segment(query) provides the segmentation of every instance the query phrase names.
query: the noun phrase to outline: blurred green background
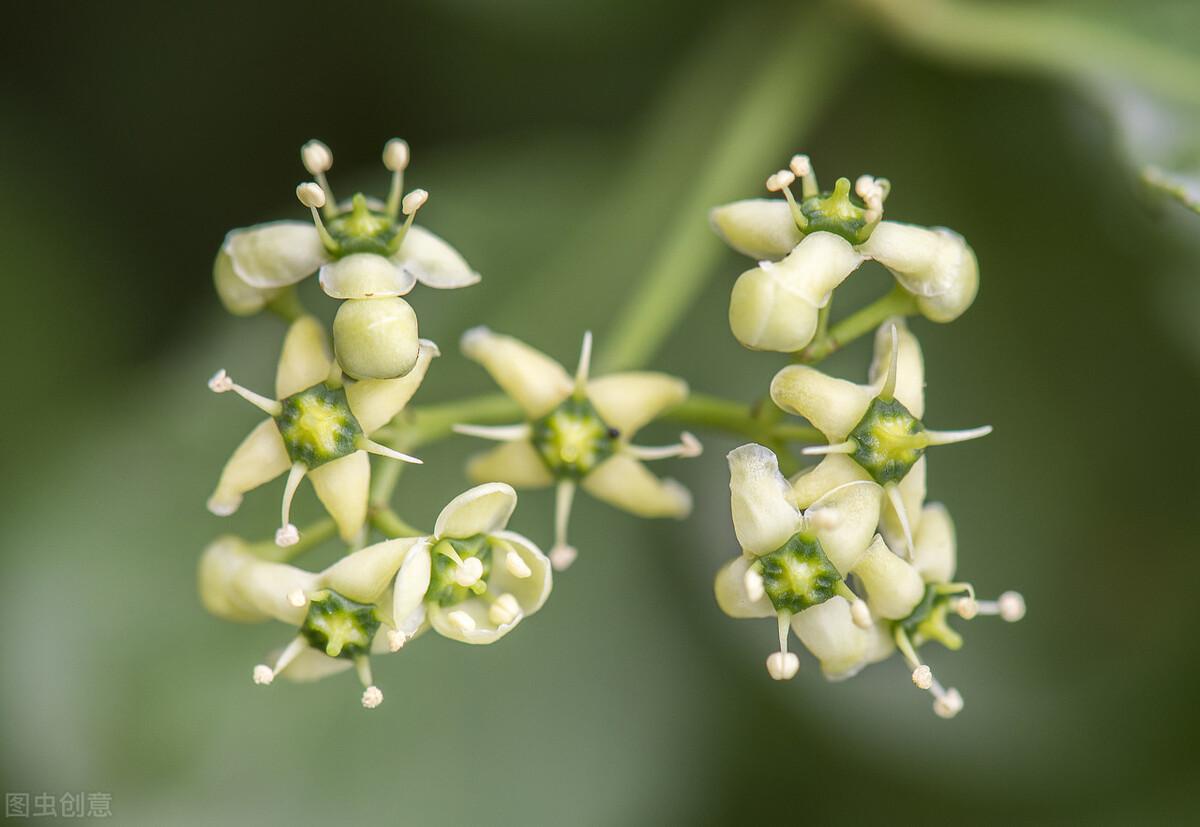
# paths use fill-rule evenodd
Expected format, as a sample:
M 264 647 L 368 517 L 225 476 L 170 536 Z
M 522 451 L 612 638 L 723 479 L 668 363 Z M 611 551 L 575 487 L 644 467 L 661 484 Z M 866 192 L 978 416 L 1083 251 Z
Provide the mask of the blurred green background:
M 1195 413 L 1200 362 L 1200 217 L 1137 186 L 1135 159 L 1200 165 L 1187 88 L 1200 89 L 1200 8 L 1191 2 L 1004 4 L 1008 28 L 987 22 L 1001 48 L 930 45 L 948 7 L 923 1 L 888 23 L 887 2 L 785 4 L 612 0 L 416 0 L 406 3 L 28 4 L 11 8 L 0 65 L 0 240 L 12 425 L 4 441 L 0 697 L 4 791 L 108 791 L 118 823 L 684 824 L 837 819 L 865 823 L 1183 823 L 1199 818 L 1196 682 L 1200 674 Z M 453 241 L 485 278 L 471 290 L 414 293 L 423 333 L 443 347 L 415 404 L 493 391 L 490 379 L 456 352 L 459 333 L 483 321 L 572 363 L 585 327 L 604 344 L 629 298 L 675 244 L 710 277 L 652 363 L 706 391 L 749 400 L 761 395 L 782 359 L 741 350 L 725 324 L 728 290 L 746 262 L 720 249 L 703 224 L 706 203 L 760 194 L 764 175 L 802 149 L 825 178 L 869 172 L 891 178 L 890 218 L 951 226 L 969 238 L 982 264 L 978 303 L 952 326 L 914 322 L 927 356 L 929 424 L 938 428 L 993 423 L 993 437 L 936 452 L 929 494 L 947 503 L 959 525 L 960 573 L 986 595 L 1017 587 L 1031 607 L 1024 622 L 972 621 L 963 652 L 929 649 L 934 672 L 963 691 L 967 708 L 954 722 L 938 720 L 896 659 L 829 686 L 809 658 L 794 682 L 776 685 L 763 671 L 773 625 L 724 618 L 711 597 L 711 575 L 737 549 L 729 520 L 724 454 L 736 441 L 708 434 L 703 458 L 660 467 L 693 487 L 698 513 L 687 523 L 641 522 L 582 497 L 572 530 L 581 555 L 541 612 L 496 646 L 474 649 L 430 635 L 375 666 L 388 703 L 367 714 L 348 674 L 313 685 L 252 686 L 250 668 L 290 633 L 277 623 L 242 628 L 207 617 L 195 596 L 194 564 L 218 531 L 267 537 L 277 517 L 279 483 L 249 496 L 239 515 L 223 522 L 203 509 L 218 470 L 257 414 L 204 388 L 222 365 L 253 387 L 269 388 L 283 328 L 274 318 L 228 318 L 210 289 L 211 262 L 226 229 L 303 212 L 293 199 L 302 141 L 319 136 L 335 150 L 334 189 L 385 191 L 379 149 L 394 134 L 412 143 L 411 183 L 433 193 L 423 223 Z M 464 438 L 424 450 L 427 467 L 405 472 L 396 501 L 405 516 L 425 526 L 465 484 L 460 461 L 480 444 Z M 512 527 L 548 544 L 551 495 L 525 494 Z M 885 290 L 887 274 L 866 269 L 837 294 L 841 313 Z M 857 380 L 869 358 L 863 345 L 836 356 L 829 369 Z M 300 516 L 318 512 L 306 488 Z

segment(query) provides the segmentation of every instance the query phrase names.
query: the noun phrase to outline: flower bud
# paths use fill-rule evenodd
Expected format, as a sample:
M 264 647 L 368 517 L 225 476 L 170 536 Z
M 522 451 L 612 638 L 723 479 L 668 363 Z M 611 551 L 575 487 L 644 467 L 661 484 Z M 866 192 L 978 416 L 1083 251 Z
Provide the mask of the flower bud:
M 358 379 L 386 379 L 407 375 L 416 364 L 419 351 L 418 326 L 416 314 L 406 300 L 396 297 L 346 301 L 340 307 L 333 323 L 334 346 L 338 361 L 347 374 Z
M 961 236 L 945 228 L 929 228 L 883 220 L 859 250 L 868 257 L 880 262 L 893 274 L 902 287 L 916 297 L 918 308 L 923 315 L 935 322 L 949 322 L 959 317 L 973 302 L 978 290 L 979 272 L 974 253 Z
M 734 249 L 757 260 L 779 260 L 792 251 L 804 237 L 796 224 L 789 206 L 786 201 L 775 199 L 748 199 L 716 207 L 710 211 L 709 217 L 714 230 Z
M 877 537 L 852 571 L 867 589 L 868 603 L 874 615 L 893 620 L 907 617 L 920 602 L 925 593 L 925 585 L 916 569 L 891 551 L 881 537 Z
M 819 308 L 828 303 L 830 292 L 861 264 L 863 259 L 846 240 L 830 233 L 818 232 L 808 236 L 780 262 L 762 261 L 757 267 L 742 274 L 734 286 L 730 301 L 729 318 L 732 331 L 741 344 L 751 349 L 794 353 L 809 344 L 815 334 Z

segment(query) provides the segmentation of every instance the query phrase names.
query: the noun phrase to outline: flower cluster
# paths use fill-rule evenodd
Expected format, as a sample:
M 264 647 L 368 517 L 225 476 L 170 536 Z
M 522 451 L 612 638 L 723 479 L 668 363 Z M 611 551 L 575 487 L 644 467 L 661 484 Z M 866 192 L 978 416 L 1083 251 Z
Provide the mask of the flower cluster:
M 297 187 L 298 200 L 312 211 L 312 223 L 281 221 L 229 232 L 213 266 L 217 293 L 229 312 L 247 317 L 267 308 L 290 320 L 270 397 L 254 392 L 219 370 L 208 382 L 212 392 L 237 394 L 268 415 L 236 448 L 207 503 L 211 513 L 225 517 L 237 511 L 246 493 L 286 474 L 279 526 L 272 541 L 251 543 L 227 534 L 208 547 L 199 566 L 200 595 L 207 609 L 223 619 L 245 622 L 278 620 L 298 630 L 290 642 L 252 672 L 255 683 L 270 684 L 277 675 L 308 681 L 355 666 L 364 688 L 362 704 L 373 709 L 384 698 L 372 675 L 369 655 L 398 649 L 428 628 L 463 643 L 492 644 L 543 605 L 552 589 L 551 558 L 561 570 L 576 556 L 567 539 L 568 516 L 575 486 L 639 516 L 685 517 L 692 498 L 679 483 L 652 476 L 641 461 L 699 454 L 699 443 L 685 432 L 678 445 L 653 448 L 631 444 L 633 432 L 687 397 L 687 383 L 664 374 L 643 372 L 589 379 L 590 333 L 574 379 L 554 361 L 516 340 L 478 327 L 463 335 L 462 353 L 483 365 L 517 403 L 529 421 L 512 427 L 457 426 L 459 432 L 502 439 L 505 444 L 471 462 L 467 471 L 478 484 L 447 504 L 429 535 L 412 528 L 387 504 L 397 476 L 386 473 L 373 493 L 370 455 L 421 465 L 421 460 L 399 450 L 420 439 L 410 436 L 407 407 L 440 351 L 432 341 L 419 338 L 416 313 L 403 298 L 418 282 L 439 289 L 467 287 L 481 278 L 449 244 L 412 222 L 429 193 L 418 189 L 403 195 L 410 148 L 398 138 L 386 144 L 382 157 L 393 178 L 385 203 L 359 195 L 337 204 L 327 179 L 333 156 L 324 144 L 312 140 L 301 149 L 302 163 L 314 179 Z M 505 530 L 518 500 L 512 486 L 543 486 L 558 482 L 555 545 L 549 558 L 526 536 Z M 341 301 L 332 324 L 332 343 L 321 320 L 304 309 L 294 287 L 316 271 L 323 293 Z M 286 562 L 335 531 L 347 546 L 345 557 L 317 573 Z M 292 520 L 292 499 L 307 477 L 330 519 L 302 533 Z
M 957 650 L 963 641 L 946 621 L 951 612 L 965 619 L 995 613 L 1012 622 L 1025 613 L 1021 595 L 1009 591 L 995 601 L 976 601 L 973 585 L 955 580 L 956 544 L 953 524 L 944 505 L 926 502 L 927 448 L 987 435 L 991 427 L 954 431 L 931 430 L 925 426 L 924 363 L 920 345 L 900 315 L 879 324 L 866 385 L 829 376 L 805 363 L 781 368 L 770 384 L 770 399 L 783 411 L 806 418 L 829 443 L 803 450 L 823 459 L 788 479 L 781 471 L 777 453 L 759 444 L 743 445 L 728 454 L 733 523 L 743 553 L 721 568 L 714 590 L 721 609 L 735 618 L 776 617 L 780 649 L 767 657 L 767 670 L 777 681 L 793 678 L 801 663 L 787 647 L 793 631 L 831 681 L 847 678 L 898 650 L 910 668 L 913 684 L 932 693 L 935 713 L 952 718 L 963 706 L 961 693 L 938 682 L 917 651 L 929 640 Z M 789 169 L 771 175 L 767 188 L 784 192 L 785 201 L 744 201 L 715 209 L 712 221 L 737 250 L 766 259 L 739 278 L 731 297 L 730 320 L 735 336 L 750 349 L 796 352 L 802 362 L 822 326 L 821 316 L 835 288 L 868 257 L 883 262 L 912 300 L 908 310 L 939 322 L 958 317 L 974 299 L 979 279 L 974 256 L 961 237 L 946 230 L 928 230 L 881 220 L 889 184 L 863 175 L 854 188 L 860 200 L 852 199 L 849 180 L 840 178 L 832 193 L 819 193 L 807 157 L 795 156 Z M 803 179 L 803 200 L 798 203 L 789 190 L 797 175 Z

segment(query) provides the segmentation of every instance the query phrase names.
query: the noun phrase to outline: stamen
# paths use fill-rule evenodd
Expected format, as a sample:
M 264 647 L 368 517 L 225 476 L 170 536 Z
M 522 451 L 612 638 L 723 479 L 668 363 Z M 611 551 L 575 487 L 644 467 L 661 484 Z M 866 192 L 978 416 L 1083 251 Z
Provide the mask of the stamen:
M 675 457 L 690 458 L 698 456 L 702 453 L 703 447 L 699 440 L 692 434 L 688 432 L 682 432 L 680 436 L 680 442 L 674 445 L 657 447 L 627 445 L 624 450 L 628 453 L 640 460 L 650 461 Z
M 787 651 L 787 644 L 790 628 L 791 612 L 783 611 L 777 615 L 780 651 L 772 653 L 767 659 L 766 663 L 768 672 L 773 679 L 778 681 L 789 680 L 797 674 L 799 667 L 799 660 L 798 656 Z
M 1006 591 L 995 601 L 977 601 L 977 614 L 988 616 L 999 616 L 1007 622 L 1017 622 L 1024 617 L 1026 610 L 1026 605 L 1023 597 L 1018 591 Z
M 890 182 L 886 179 L 878 178 L 868 175 L 862 175 L 855 181 L 855 191 L 864 202 L 867 208 L 865 218 L 868 223 L 876 223 L 883 217 L 883 203 L 890 190 Z
M 429 193 L 423 189 L 415 189 L 407 194 L 403 199 L 402 204 L 402 211 L 404 215 L 411 217 L 428 201 Z
M 465 424 L 454 424 L 451 429 L 456 433 L 464 435 L 497 441 L 506 442 L 528 439 L 531 435 L 531 426 L 527 423 L 520 423 L 511 425 L 488 426 Z
M 332 252 L 338 250 L 339 246 L 336 240 L 331 236 L 323 223 L 318 209 L 328 206 L 333 209 L 332 199 L 327 199 L 325 191 L 322 187 L 311 182 L 305 182 L 298 186 L 296 192 L 298 200 L 310 210 L 315 227 L 322 242 L 326 249 Z
M 872 625 L 872 620 L 869 607 L 864 601 L 855 594 L 844 581 L 839 581 L 835 589 L 836 593 L 849 602 L 852 620 L 858 628 L 870 629 Z
M 956 443 L 976 439 L 990 434 L 993 430 L 992 426 L 988 425 L 975 428 L 955 431 L 934 431 L 928 430 L 921 433 L 928 445 L 942 445 Z
M 974 599 L 970 597 L 963 597 L 951 601 L 951 607 L 959 616 L 965 620 L 970 620 L 977 616 L 980 610 L 979 603 Z
M 363 707 L 369 709 L 374 709 L 383 703 L 383 693 L 377 686 L 371 685 L 366 688 L 362 694 L 361 701 Z
M 423 460 L 407 454 L 402 453 L 363 436 L 358 438 L 358 446 L 361 450 L 365 450 L 369 453 L 413 464 L 423 464 Z
M 301 608 L 305 606 L 308 601 L 306 596 L 302 590 L 297 589 L 287 594 L 287 600 L 290 605 L 297 608 Z
M 476 557 L 469 557 L 462 561 L 456 568 L 454 574 L 455 581 L 459 586 L 466 587 L 470 587 L 476 584 L 482 576 L 483 572 L 483 565 L 481 560 Z
M 448 613 L 447 619 L 462 632 L 468 632 L 472 631 L 476 628 L 476 624 L 471 615 L 462 610 L 456 610 Z
M 410 153 L 408 143 L 398 138 L 393 138 L 386 143 L 383 152 L 383 165 L 393 173 L 392 180 L 386 205 L 386 211 L 394 219 L 398 216 L 401 194 L 403 190 L 404 173 L 410 161 Z
M 255 684 L 260 685 L 269 685 L 273 682 L 274 674 L 270 667 L 265 664 L 259 664 L 254 667 L 252 679 Z
M 743 582 L 747 595 L 752 602 L 756 602 L 762 599 L 765 595 L 765 590 L 764 581 L 761 573 L 757 568 L 753 567 L 748 568 L 743 577 Z
M 793 174 L 801 179 L 802 187 L 802 197 L 806 199 L 820 194 L 813 166 L 808 155 L 797 154 L 793 156 L 789 164 L 789 168 Z
M 582 341 L 581 350 L 575 377 L 575 394 L 580 397 L 586 395 L 586 387 L 589 377 L 592 346 L 592 331 L 585 331 Z
M 281 511 L 281 528 L 276 532 L 275 541 L 278 547 L 287 547 L 296 544 L 299 540 L 300 535 L 296 526 L 290 522 L 290 510 L 295 493 L 307 470 L 306 466 L 302 463 L 296 462 L 291 469 L 285 487 Z
M 931 670 L 927 665 L 921 664 L 914 669 L 912 675 L 912 682 L 919 688 L 923 690 L 930 690 L 933 684 L 933 678 Z
M 409 639 L 408 635 L 399 630 L 390 630 L 387 635 L 388 644 L 390 652 L 396 652 L 403 648 Z
M 576 486 L 572 480 L 563 480 L 558 483 L 556 490 L 555 517 L 555 542 L 549 556 L 554 569 L 560 571 L 566 570 L 574 561 L 578 553 L 576 549 L 568 544 L 567 539 L 570 515 Z
M 275 676 L 282 672 L 308 645 L 306 640 L 301 636 L 297 636 L 285 648 L 277 659 L 273 668 L 261 663 L 255 667 L 253 673 L 253 679 L 256 684 L 263 685 L 269 685 L 273 681 Z
M 907 634 L 900 625 L 896 625 L 893 635 L 897 647 L 912 672 L 912 681 L 919 689 L 928 690 L 934 685 L 933 675 L 929 667 L 921 662 Z
M 954 687 L 937 692 L 933 707 L 934 712 L 943 719 L 949 719 L 955 717 L 962 709 L 965 703 L 959 691 Z
M 896 513 L 901 526 L 905 542 L 906 556 L 908 560 L 912 560 L 914 556 L 914 545 L 912 528 L 903 499 L 900 493 L 898 483 L 890 482 L 883 487 L 892 506 Z
M 509 550 L 505 556 L 505 568 L 511 575 L 519 579 L 525 579 L 531 576 L 532 572 L 529 566 L 515 550 Z
M 802 231 L 807 230 L 808 220 L 801 210 L 790 189 L 791 184 L 795 181 L 796 175 L 793 171 L 781 170 L 768 177 L 766 184 L 767 190 L 771 192 L 782 192 L 787 201 L 795 224 Z
M 810 456 L 833 454 L 850 454 L 854 453 L 859 449 L 857 444 L 853 439 L 849 439 L 844 442 L 830 445 L 823 445 L 809 446 L 802 449 L 802 454 Z
M 513 594 L 505 593 L 496 599 L 489 609 L 488 616 L 490 621 L 497 626 L 507 625 L 516 621 L 522 615 L 519 603 Z
M 282 404 L 278 401 L 261 395 L 233 382 L 225 370 L 221 369 L 214 374 L 208 382 L 209 389 L 216 393 L 223 393 L 232 391 L 264 412 L 273 417 L 278 416 L 282 413 Z
M 899 349 L 898 344 L 898 331 L 896 323 L 892 323 L 890 327 L 891 351 L 888 370 L 882 387 L 879 394 L 879 399 L 889 403 L 894 397 L 897 378 Z
M 323 142 L 313 139 L 304 144 L 301 150 L 301 156 L 304 167 L 315 179 L 319 185 L 325 197 L 325 203 L 317 206 L 323 207 L 325 216 L 330 219 L 336 216 L 336 200 L 325 174 L 331 167 L 333 162 L 331 150 Z

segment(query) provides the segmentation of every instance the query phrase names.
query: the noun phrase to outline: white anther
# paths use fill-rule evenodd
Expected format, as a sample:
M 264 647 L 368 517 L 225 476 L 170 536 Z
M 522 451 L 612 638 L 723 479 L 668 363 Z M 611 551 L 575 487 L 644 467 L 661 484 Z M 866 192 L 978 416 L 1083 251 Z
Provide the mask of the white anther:
M 950 688 L 934 701 L 933 706 L 934 711 L 940 718 L 949 719 L 955 717 L 962 709 L 964 705 L 963 699 L 958 690 L 954 688 Z
M 519 579 L 524 579 L 530 577 L 532 572 L 528 565 L 515 550 L 509 550 L 505 557 L 505 568 L 511 575 Z
M 274 672 L 270 667 L 264 664 L 259 664 L 254 667 L 252 678 L 255 684 L 260 685 L 267 685 L 271 684 L 274 678 Z
M 326 197 L 324 192 L 320 186 L 311 182 L 306 182 L 299 185 L 296 190 L 296 194 L 301 204 L 307 207 L 317 209 L 322 208 L 326 202 Z
M 490 621 L 497 626 L 507 625 L 516 621 L 521 615 L 521 609 L 515 597 L 511 594 L 505 593 L 498 598 L 489 608 L 488 615 Z
M 298 529 L 294 524 L 289 523 L 276 531 L 275 540 L 276 545 L 280 547 L 288 547 L 294 545 L 299 542 L 300 535 Z
M 858 627 L 864 629 L 870 629 L 872 626 L 872 620 L 870 611 L 866 602 L 860 599 L 856 599 L 850 605 L 852 621 Z
M 405 215 L 410 215 L 414 213 L 424 205 L 429 198 L 429 194 L 426 190 L 420 189 L 415 189 L 404 196 L 402 203 L 402 213 Z
M 794 175 L 801 178 L 807 177 L 812 174 L 812 166 L 809 156 L 798 154 L 793 156 L 789 164 L 789 168 Z
M 233 381 L 228 375 L 225 369 L 219 369 L 208 381 L 208 386 L 211 391 L 218 393 L 224 393 L 233 389 L 234 385 Z
M 883 189 L 874 177 L 866 174 L 857 177 L 855 184 L 855 191 L 863 201 L 870 205 L 874 202 L 882 202 Z
M 388 646 L 391 652 L 396 652 L 403 648 L 409 638 L 404 632 L 397 630 L 390 630 L 387 635 Z
M 377 686 L 371 685 L 366 688 L 362 695 L 361 702 L 363 707 L 369 709 L 373 709 L 379 706 L 383 701 L 383 693 Z
M 782 185 L 779 180 L 778 173 L 770 175 L 766 180 L 765 186 L 768 191 L 773 192 L 777 192 L 782 189 Z
M 927 665 L 922 664 L 915 668 L 912 674 L 912 682 L 919 688 L 923 690 L 929 690 L 933 684 L 933 678 L 931 670 Z
M 809 523 L 814 529 L 821 530 L 830 530 L 836 527 L 840 521 L 840 517 L 837 508 L 830 506 L 810 510 L 807 514 Z
M 743 580 L 744 586 L 748 597 L 752 602 L 756 602 L 762 599 L 765 595 L 765 590 L 763 578 L 760 572 L 753 568 L 748 568 L 744 575 Z
M 682 432 L 680 436 L 680 446 L 678 456 L 682 458 L 693 458 L 701 455 L 703 451 L 703 447 L 699 439 L 689 432 Z
M 476 627 L 475 621 L 470 614 L 462 610 L 455 610 L 447 614 L 447 620 L 462 632 L 468 632 L 473 631 Z
M 315 176 L 325 173 L 331 168 L 333 161 L 331 152 L 328 146 L 321 141 L 313 139 L 305 143 L 301 150 L 302 163 L 307 171 Z
M 290 605 L 297 608 L 301 608 L 307 604 L 307 598 L 302 589 L 297 589 L 287 594 L 287 600 Z
M 774 680 L 780 681 L 792 679 L 797 673 L 800 665 L 799 658 L 795 653 L 787 652 L 773 652 L 766 660 L 767 671 Z
M 786 169 L 778 171 L 775 175 L 777 182 L 781 189 L 791 186 L 794 182 L 796 177 L 791 171 Z
M 1008 622 L 1014 622 L 1018 621 L 1024 617 L 1026 610 L 1026 605 L 1023 597 L 1020 593 L 1013 591 L 1007 591 L 1000 595 L 997 601 L 1001 618 Z
M 393 138 L 386 143 L 383 152 L 383 164 L 389 170 L 395 172 L 403 171 L 409 165 L 410 157 L 409 145 L 403 139 Z
M 970 620 L 977 616 L 979 609 L 979 605 L 977 601 L 970 597 L 963 597 L 955 601 L 954 606 L 955 612 L 963 619 Z
M 476 557 L 469 557 L 464 560 L 456 567 L 454 575 L 455 582 L 460 586 L 465 587 L 470 587 L 479 581 L 483 573 L 483 565 L 481 560 Z
M 578 556 L 577 549 L 573 546 L 562 544 L 564 545 L 557 545 L 550 551 L 549 558 L 555 571 L 563 571 L 570 567 Z

